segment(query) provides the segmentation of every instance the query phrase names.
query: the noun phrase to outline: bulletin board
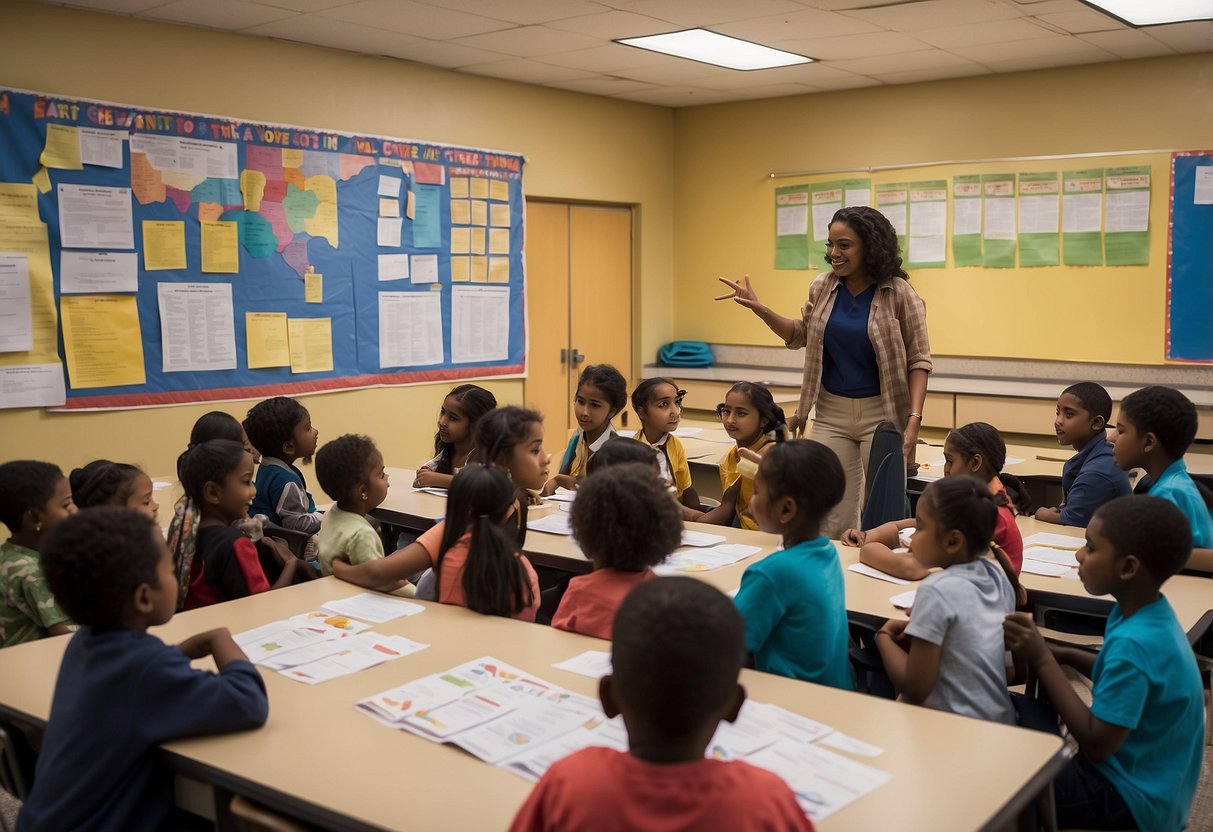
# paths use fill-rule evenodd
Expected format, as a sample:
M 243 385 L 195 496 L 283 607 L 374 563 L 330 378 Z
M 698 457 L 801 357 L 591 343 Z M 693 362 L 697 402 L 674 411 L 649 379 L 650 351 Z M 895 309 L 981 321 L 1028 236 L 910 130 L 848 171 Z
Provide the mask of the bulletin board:
M 1169 184 L 1172 152 L 1132 152 L 913 165 L 779 176 L 771 184 L 775 237 L 772 249 L 776 269 L 825 269 L 824 230 L 833 211 L 842 204 L 868 204 L 886 214 L 898 232 L 900 252 L 912 286 L 926 302 L 932 352 L 943 355 L 1157 365 L 1166 363 Z
M 1168 266 L 1167 358 L 1173 360 L 1213 364 L 1213 151 L 1175 153 L 1172 158 L 1171 208 L 1169 234 Z
M 0 88 L 0 297 L 8 308 L 0 321 L 0 405 L 62 405 L 70 409 L 137 407 L 483 377 L 519 376 L 525 373 L 524 158 L 519 154 L 139 107 Z

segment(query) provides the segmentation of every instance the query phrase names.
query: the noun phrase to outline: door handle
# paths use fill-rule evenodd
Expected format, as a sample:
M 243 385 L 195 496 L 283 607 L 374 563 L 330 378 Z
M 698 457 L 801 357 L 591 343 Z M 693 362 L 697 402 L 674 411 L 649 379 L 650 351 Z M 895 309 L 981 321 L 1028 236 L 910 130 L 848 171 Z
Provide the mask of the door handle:
M 569 359 L 569 350 L 563 347 L 560 351 L 560 363 L 566 363 Z
M 571 365 L 575 367 L 586 360 L 586 356 L 580 352 L 578 348 L 573 348 L 571 353 L 570 360 Z

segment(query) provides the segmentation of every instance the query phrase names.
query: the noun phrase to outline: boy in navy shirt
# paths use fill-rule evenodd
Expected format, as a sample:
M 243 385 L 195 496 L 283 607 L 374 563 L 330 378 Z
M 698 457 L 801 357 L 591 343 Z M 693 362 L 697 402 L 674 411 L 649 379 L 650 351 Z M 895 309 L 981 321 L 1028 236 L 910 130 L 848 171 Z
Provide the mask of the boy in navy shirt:
M 73 829 L 129 831 L 172 829 L 186 819 L 174 814 L 174 775 L 154 754 L 159 744 L 184 737 L 240 731 L 263 725 L 269 708 L 261 677 L 225 628 L 204 632 L 172 647 L 146 632 L 148 627 L 167 623 L 177 608 L 177 580 L 171 556 L 154 521 L 128 508 L 100 507 L 75 515 L 56 526 L 41 553 L 44 575 L 59 604 L 81 627 L 67 646 L 60 668 L 33 788 L 17 820 L 21 832 Z M 192 669 L 190 660 L 212 655 L 219 673 Z
M 1128 496 L 1111 501 L 1098 511 L 1086 530 L 1086 545 L 1078 551 L 1079 577 L 1092 595 L 1110 594 L 1117 600 L 1108 620 L 1103 648 L 1097 654 L 1076 648 L 1046 645 L 1028 613 L 1011 613 L 1003 625 L 1009 647 L 1033 666 L 1049 699 L 1079 745 L 1079 754 L 1067 764 L 1053 785 L 1060 828 L 1121 829 L 1138 827 L 1143 832 L 1176 832 L 1185 826 L 1200 773 L 1204 738 L 1203 689 L 1193 652 L 1168 600 L 1160 592 L 1161 585 L 1182 566 L 1190 549 L 1189 525 L 1175 505 L 1153 496 Z M 1089 710 L 1074 691 L 1058 663 L 1067 664 L 1093 679 L 1092 704 Z
M 313 427 L 308 410 L 290 397 L 274 397 L 258 403 L 250 411 L 242 424 L 250 442 L 262 456 L 256 479 L 256 495 L 249 509 L 249 516 L 264 515 L 271 523 L 310 535 L 316 534 L 321 527 L 322 514 L 318 512 L 301 470 L 294 464 L 298 459 L 309 465 L 317 447 L 318 431 Z
M 1184 456 L 1195 437 L 1198 427 L 1198 416 L 1195 406 L 1186 396 L 1172 388 L 1155 385 L 1138 390 L 1123 399 L 1117 420 L 1114 442 L 1114 457 L 1118 466 L 1127 471 L 1141 467 L 1148 476 L 1138 485 L 1137 492 L 1163 498 L 1177 506 L 1190 523 L 1192 552 L 1184 566 L 1204 572 L 1213 572 L 1213 496 L 1199 488 L 1187 471 Z
M 1115 463 L 1111 444 L 1107 442 L 1106 429 L 1111 418 L 1112 400 L 1102 385 L 1092 382 L 1080 382 L 1065 389 L 1058 398 L 1054 425 L 1059 444 L 1071 446 L 1078 453 L 1064 464 L 1062 477 L 1063 501 L 1059 507 L 1040 507 L 1035 514 L 1036 520 L 1072 526 L 1085 527 L 1097 509 L 1107 501 L 1132 493 L 1127 475 Z

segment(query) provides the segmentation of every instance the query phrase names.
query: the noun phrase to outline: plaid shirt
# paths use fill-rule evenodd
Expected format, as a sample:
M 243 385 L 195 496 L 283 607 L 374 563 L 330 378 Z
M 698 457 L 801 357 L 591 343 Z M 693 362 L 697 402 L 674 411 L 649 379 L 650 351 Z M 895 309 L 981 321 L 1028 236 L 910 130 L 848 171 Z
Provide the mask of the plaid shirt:
M 932 370 L 927 328 L 925 304 L 905 279 L 894 278 L 877 284 L 877 291 L 872 303 L 868 324 L 868 334 L 875 351 L 879 374 L 882 402 L 885 418 L 904 432 L 910 414 L 909 372 L 916 369 Z M 824 335 L 841 282 L 831 271 L 817 277 L 810 286 L 808 299 L 803 307 L 801 320 L 795 322 L 794 334 L 785 344 L 790 349 L 807 348 L 798 414 L 805 418 L 814 406 L 821 387 Z

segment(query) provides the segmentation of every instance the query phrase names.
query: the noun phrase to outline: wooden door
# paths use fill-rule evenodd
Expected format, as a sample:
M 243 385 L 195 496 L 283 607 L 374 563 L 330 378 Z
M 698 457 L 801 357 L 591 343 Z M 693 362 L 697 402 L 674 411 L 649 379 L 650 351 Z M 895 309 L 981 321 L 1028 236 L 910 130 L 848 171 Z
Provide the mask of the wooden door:
M 609 363 L 616 366 L 632 384 L 632 284 L 631 209 L 527 200 L 527 230 L 528 376 L 524 386 L 525 404 L 544 413 L 549 453 L 558 454 L 573 423 L 572 404 L 578 374 L 587 363 Z M 630 427 L 634 421 L 625 413 L 615 420 L 618 427 Z

